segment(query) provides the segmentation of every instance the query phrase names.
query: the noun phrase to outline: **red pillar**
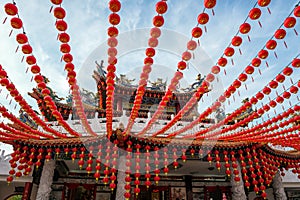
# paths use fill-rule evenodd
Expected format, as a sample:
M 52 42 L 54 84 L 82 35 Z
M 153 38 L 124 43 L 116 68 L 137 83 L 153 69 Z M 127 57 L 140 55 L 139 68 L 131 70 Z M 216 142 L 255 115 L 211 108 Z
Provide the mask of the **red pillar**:
M 30 200 L 31 193 L 33 184 L 30 182 L 26 182 L 25 185 L 22 197 L 22 200 Z

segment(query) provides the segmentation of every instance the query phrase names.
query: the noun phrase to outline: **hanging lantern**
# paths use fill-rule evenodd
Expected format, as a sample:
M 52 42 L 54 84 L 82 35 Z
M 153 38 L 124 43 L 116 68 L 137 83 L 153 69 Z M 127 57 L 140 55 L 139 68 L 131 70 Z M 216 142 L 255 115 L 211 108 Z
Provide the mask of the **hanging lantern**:
M 112 47 L 116 47 L 118 44 L 118 40 L 114 37 L 110 37 L 107 41 L 108 46 Z
M 32 47 L 28 44 L 26 44 L 22 46 L 22 52 L 25 54 L 31 54 L 32 52 Z
M 7 76 L 7 72 L 3 70 L 0 70 L 0 79 L 6 78 Z
M 266 59 L 267 58 L 269 54 L 267 50 L 261 49 L 263 50 L 259 51 L 258 56 L 260 59 Z
M 263 92 L 265 95 L 269 95 L 271 93 L 271 89 L 270 88 L 266 86 L 263 90 Z
M 157 46 L 158 44 L 158 39 L 156 38 L 149 38 L 148 43 L 149 46 L 153 48 Z
M 285 76 L 289 76 L 293 73 L 293 69 L 289 67 L 285 67 L 283 71 L 283 73 Z
M 278 43 L 274 40 L 269 40 L 266 44 L 266 48 L 270 50 L 274 50 L 276 48 L 277 44 Z
M 256 98 L 260 100 L 262 100 L 264 98 L 264 94 L 260 92 L 259 91 L 256 95 Z
M 240 46 L 242 42 L 242 38 L 239 36 L 234 36 L 232 39 L 231 43 L 232 45 L 238 47 L 236 46 Z
M 248 14 L 250 19 L 255 20 L 259 19 L 261 15 L 262 14 L 260 9 L 258 8 L 254 8 L 250 10 L 249 14 Z
M 284 102 L 284 98 L 280 96 L 279 95 L 276 99 L 276 103 L 277 102 L 281 104 Z
M 248 65 L 245 69 L 245 73 L 248 74 L 252 74 L 254 71 L 254 67 L 253 67 L 249 65 L 249 67 Z
M 109 3 L 109 9 L 113 12 L 119 12 L 121 8 L 121 3 L 117 0 L 110 0 Z
M 29 66 L 30 65 L 36 64 L 36 58 L 34 56 L 30 55 L 31 56 L 27 56 L 26 58 L 26 62 Z
M 66 14 L 65 10 L 61 7 L 56 7 L 53 11 L 54 16 L 58 19 L 62 19 L 65 18 Z
M 13 16 L 17 14 L 18 13 L 18 9 L 15 4 L 11 3 L 6 3 L 8 4 L 5 4 L 4 8 L 7 15 L 9 15 Z
M 276 76 L 276 81 L 280 83 L 284 82 L 285 80 L 285 76 L 281 74 L 280 74 Z
M 157 1 L 156 8 L 156 12 L 159 14 L 163 14 L 167 11 L 168 7 L 167 3 L 165 2 L 167 1 L 159 1 L 158 3 Z
M 35 82 L 39 83 L 44 81 L 44 77 L 41 75 L 36 75 L 34 78 Z
M 261 60 L 258 58 L 254 58 L 251 63 L 254 67 L 259 67 L 261 64 Z
M 63 60 L 67 63 L 69 63 L 73 61 L 73 56 L 69 53 L 67 53 L 63 55 Z
M 68 44 L 64 43 L 66 44 L 61 44 L 60 49 L 61 52 L 64 53 L 70 53 L 71 49 L 71 48 Z
M 241 82 L 239 80 L 235 80 L 232 85 L 236 88 L 239 88 L 241 86 Z
M 215 78 L 214 75 L 209 73 L 206 77 L 206 81 L 210 82 L 214 81 Z
M 295 26 L 296 22 L 296 18 L 292 17 L 287 17 L 289 18 L 286 18 L 284 22 L 284 26 L 287 28 L 293 28 Z
M 216 0 L 204 0 L 204 4 L 205 8 L 209 9 L 213 9 L 211 8 L 215 7 L 216 3 Z
M 214 74 L 218 74 L 220 71 L 220 67 L 216 65 L 211 68 L 211 72 Z
M 300 6 L 298 5 L 294 10 L 294 16 L 296 17 L 300 17 Z
M 15 17 L 11 19 L 11 26 L 16 29 L 18 29 L 22 28 L 23 24 L 22 20 L 19 18 Z
M 31 72 L 34 74 L 36 74 L 40 73 L 40 67 L 37 65 L 33 65 L 31 68 Z
M 288 99 L 292 96 L 291 95 L 289 92 L 286 91 L 282 94 L 283 98 Z
M 28 39 L 26 35 L 22 33 L 18 34 L 16 36 L 16 41 L 20 44 L 24 44 L 28 42 Z
M 116 13 L 111 13 L 109 16 L 109 20 L 110 24 L 114 25 L 115 26 L 119 24 L 121 19 L 120 20 L 120 16 Z
M 278 86 L 278 82 L 273 80 L 269 83 L 269 85 L 272 89 L 276 89 Z
M 51 0 L 52 3 L 56 5 L 60 5 L 62 2 L 62 0 Z
M 202 36 L 202 32 L 203 32 L 201 28 L 199 27 L 194 27 L 192 30 L 192 35 L 194 38 L 198 38 Z
M 283 29 L 280 29 L 276 30 L 276 31 L 274 35 L 275 38 L 281 40 L 279 39 L 284 39 L 286 35 L 286 31 Z
M 182 60 L 187 61 L 189 61 L 191 59 L 192 55 L 189 51 L 184 51 L 186 52 L 183 52 L 182 56 Z
M 224 67 L 227 65 L 227 59 L 223 57 L 221 57 L 220 59 L 219 57 L 218 64 L 219 66 Z
M 154 17 L 153 20 L 153 24 L 155 27 L 159 27 L 163 26 L 164 22 L 164 20 L 163 16 L 158 15 Z
M 186 65 L 187 67 L 186 62 L 182 61 L 181 61 L 179 62 L 178 63 L 177 67 L 179 70 L 183 70 L 186 69 Z
M 272 0 L 258 0 L 257 2 L 260 7 L 265 7 L 269 5 L 271 1 Z
M 234 55 L 235 51 L 232 47 L 227 47 L 224 52 L 224 54 L 228 57 L 230 57 Z
M 197 19 L 199 24 L 204 25 L 209 21 L 209 15 L 206 13 L 201 13 L 199 14 Z
M 161 33 L 161 30 L 159 28 L 155 27 L 154 27 L 152 28 L 151 28 L 150 32 L 150 36 L 154 38 L 156 38 L 160 37 Z
M 153 48 L 147 48 L 145 52 L 146 56 L 151 57 L 153 57 L 155 54 L 155 49 Z
M 119 32 L 117 28 L 113 26 L 111 27 L 109 27 L 107 31 L 108 35 L 108 36 L 113 37 L 117 37 Z
M 298 91 L 298 87 L 294 86 L 291 86 L 290 88 L 290 92 L 294 94 L 296 94 Z
M 56 23 L 56 27 L 59 31 L 63 31 L 62 32 L 67 30 L 68 27 L 66 22 L 62 20 L 57 20 Z
M 243 73 L 241 74 L 240 74 L 238 79 L 243 82 L 245 82 L 247 79 L 247 75 Z
M 292 66 L 296 68 L 299 68 L 300 66 L 300 59 L 299 58 L 295 58 L 292 62 Z
M 250 103 L 255 105 L 258 101 L 257 98 L 253 97 L 250 99 Z
M 246 23 L 244 23 L 240 26 L 239 30 L 241 34 L 247 34 L 251 29 L 251 25 L 250 24 L 245 22 Z
M 58 36 L 59 41 L 63 43 L 68 43 L 70 40 L 70 36 L 66 33 L 60 33 Z

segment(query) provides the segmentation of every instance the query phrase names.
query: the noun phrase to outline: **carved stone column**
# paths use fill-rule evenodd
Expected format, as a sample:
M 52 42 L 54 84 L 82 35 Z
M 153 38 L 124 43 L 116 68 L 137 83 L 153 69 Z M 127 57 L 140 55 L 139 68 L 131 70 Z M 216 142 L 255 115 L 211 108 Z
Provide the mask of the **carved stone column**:
M 44 162 L 43 170 L 42 173 L 38 190 L 37 195 L 37 200 L 48 200 L 51 191 L 51 187 L 53 180 L 54 171 L 56 164 L 55 165 L 55 160 L 49 160 L 48 162 Z
M 280 175 L 279 170 L 275 175 L 273 179 L 273 185 L 272 183 L 273 189 L 274 199 L 277 200 L 287 200 L 287 197 L 285 192 L 284 189 L 282 182 L 282 177 Z
M 247 196 L 246 196 L 244 188 L 244 184 L 243 180 L 241 176 L 241 172 L 239 163 L 238 162 L 238 167 L 237 169 L 239 172 L 240 181 L 238 182 L 237 183 L 234 179 L 235 175 L 233 173 L 233 168 L 231 171 L 231 183 L 232 189 L 231 187 L 232 195 L 232 199 L 235 200 L 247 200 Z
M 118 172 L 117 177 L 117 182 L 116 195 L 116 199 L 119 200 L 125 200 L 125 199 L 124 195 L 126 191 L 124 187 L 126 183 L 125 181 L 126 173 L 125 174 L 126 166 L 126 158 L 125 156 L 121 156 L 119 160 Z

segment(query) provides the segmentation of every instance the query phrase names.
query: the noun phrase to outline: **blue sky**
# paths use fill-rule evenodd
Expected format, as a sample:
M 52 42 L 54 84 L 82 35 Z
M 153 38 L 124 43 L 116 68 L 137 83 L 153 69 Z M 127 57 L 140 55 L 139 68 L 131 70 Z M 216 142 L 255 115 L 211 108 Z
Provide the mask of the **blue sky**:
M 107 18 L 110 12 L 107 7 L 108 1 L 97 1 L 91 0 L 83 1 L 75 0 L 73 1 L 64 1 L 62 5 L 67 11 L 67 15 L 65 19 L 68 23 L 69 27 L 67 31 L 71 37 L 70 43 L 75 65 L 83 86 L 88 80 L 93 81 L 85 69 L 93 70 L 95 66 L 85 66 L 90 55 L 98 56 L 98 62 L 102 59 L 107 60 L 105 46 L 107 37 L 106 30 L 109 26 Z M 20 16 L 24 23 L 25 30 L 33 47 L 33 54 L 37 57 L 42 73 L 50 78 L 50 86 L 61 96 L 66 97 L 69 90 L 64 69 L 64 63 L 60 62 L 59 42 L 56 40 L 57 32 L 54 25 L 55 21 L 53 14 L 49 12 L 51 5 L 51 1 L 30 0 L 24 1 L 16 0 Z M 219 0 L 214 10 L 215 14 L 213 17 L 211 10 L 207 11 L 210 16 L 210 20 L 206 26 L 208 31 L 200 39 L 200 47 L 195 53 L 195 60 L 191 61 L 190 68 L 184 71 L 182 86 L 192 84 L 198 73 L 206 74 L 221 55 L 247 16 L 249 11 L 254 5 L 256 1 L 252 0 L 247 1 L 241 0 Z M 176 64 L 180 59 L 180 53 L 185 50 L 185 44 L 190 37 L 190 31 L 197 23 L 196 18 L 203 9 L 203 1 L 195 0 L 178 1 L 172 0 L 168 2 L 169 8 L 165 16 L 163 35 L 158 46 L 158 55 L 155 59 L 154 76 L 150 76 L 153 80 L 159 77 L 170 80 L 176 68 Z M 222 88 L 227 88 L 233 81 L 251 61 L 288 15 L 298 1 L 273 0 L 269 7 L 272 12 L 271 16 L 266 8 L 262 8 L 261 29 L 256 21 L 246 20 L 253 26 L 249 34 L 252 42 L 247 42 L 247 37 L 242 35 L 244 42 L 240 48 L 243 54 L 239 55 L 236 48 L 236 53 L 233 57 L 234 67 L 229 63 L 226 67 L 227 76 L 222 71 L 219 77 L 220 83 L 215 82 L 214 86 L 218 91 L 204 98 L 199 107 L 200 111 L 204 110 L 222 92 Z M 239 89 L 241 97 L 235 94 L 235 102 L 230 98 L 231 105 L 225 104 L 228 112 L 237 108 L 242 99 L 259 91 L 300 52 L 300 39 L 291 28 L 287 33 L 286 41 L 288 48 L 284 47 L 283 41 L 279 41 L 276 51 L 278 59 L 271 53 L 267 61 L 271 67 L 267 68 L 263 61 L 261 68 L 262 76 L 257 71 L 253 74 L 254 84 L 249 78 L 246 83 L 248 90 L 243 86 Z M 15 35 L 20 32 L 14 30 L 11 37 L 8 36 L 11 30 L 8 19 L 6 24 L 0 24 L 0 63 L 7 71 L 10 78 L 15 84 L 24 97 L 36 108 L 36 104 L 27 94 L 36 84 L 30 81 L 31 73 L 24 73 L 28 65 L 21 63 L 22 55 L 21 51 L 14 53 L 17 46 Z M 152 28 L 152 17 L 156 15 L 155 6 L 157 1 L 135 0 L 124 0 L 120 11 L 121 23 L 117 26 L 121 34 L 119 38 L 125 37 L 136 30 Z M 142 67 L 148 34 L 146 34 L 143 41 L 140 33 L 139 39 L 132 42 L 142 46 L 131 45 L 138 50 L 124 53 L 117 64 L 117 74 L 124 73 L 131 77 L 137 77 Z M 15 102 L 9 105 L 10 97 L 6 99 L 6 93 L 2 90 L 0 102 L 14 112 Z M 1 22 L 6 16 L 3 7 L 8 1 L 0 1 L 1 10 L 0 15 Z M 295 81 L 299 80 L 299 70 L 295 69 L 292 77 Z M 292 104 L 299 103 L 295 95 L 290 100 Z M 294 28 L 300 33 L 299 20 Z M 278 86 L 278 93 L 283 92 L 282 86 Z M 269 98 L 273 98 L 277 95 L 273 91 Z M 291 84 L 289 80 L 284 85 L 288 88 Z M 180 35 L 180 41 L 176 41 L 176 34 Z M 96 87 L 92 85 L 89 89 L 96 91 Z M 126 42 L 125 38 L 119 43 Z M 283 110 L 279 107 L 278 112 Z M 267 102 L 266 98 L 263 102 Z

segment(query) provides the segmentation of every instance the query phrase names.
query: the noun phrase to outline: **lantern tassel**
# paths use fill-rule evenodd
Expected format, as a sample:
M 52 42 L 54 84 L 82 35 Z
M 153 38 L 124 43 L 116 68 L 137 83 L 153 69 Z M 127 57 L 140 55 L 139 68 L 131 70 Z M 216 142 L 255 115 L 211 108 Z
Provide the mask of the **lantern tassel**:
M 226 77 L 227 74 L 225 68 L 224 70 L 224 74 Z
M 235 96 L 233 94 L 233 100 L 235 103 Z
M 258 69 L 260 75 L 262 75 L 261 71 L 262 70 Z
M 15 51 L 16 54 L 19 48 L 19 45 L 18 45 Z
M 32 75 L 30 82 L 34 81 L 33 80 L 33 77 Z
M 289 101 L 289 105 L 292 106 L 291 101 Z
M 8 98 L 8 94 L 7 93 L 6 100 Z
M 262 25 L 260 21 L 258 21 L 258 23 L 260 27 L 261 29 L 262 27 Z
M 234 61 L 235 60 L 231 59 L 231 62 L 234 67 Z
M 217 79 L 217 82 L 219 82 L 219 78 L 217 77 L 216 81 Z
M 207 33 L 207 28 L 208 27 L 204 26 L 205 33 Z
M 9 37 L 12 35 L 13 29 L 12 29 L 9 34 Z
M 267 61 L 266 60 L 266 65 L 268 69 L 269 67 L 269 65 Z
M 214 9 L 212 9 L 212 10 L 212 14 L 214 17 L 215 13 Z
M 10 106 L 12 102 L 12 98 L 9 103 Z
M 24 55 L 21 60 L 21 64 L 24 60 Z
M 297 100 L 300 101 L 299 96 L 297 96 Z
M 271 15 L 272 14 L 270 8 L 268 7 L 267 9 L 269 14 Z
M 238 96 L 240 96 L 240 91 L 238 89 Z
M 199 39 L 197 40 L 198 46 L 200 46 L 200 40 Z
M 50 14 L 52 12 L 53 6 L 51 6 L 49 12 Z
M 282 85 L 283 89 L 286 90 L 285 85 Z
M 278 91 L 276 91 L 276 95 L 279 96 Z
M 3 23 L 4 25 L 7 19 L 7 17 L 5 17 L 3 21 Z
M 247 91 L 247 85 L 245 83 L 245 88 Z
M 254 81 L 254 79 L 251 75 L 251 79 L 253 83 Z
M 230 100 L 228 100 L 228 105 L 230 105 Z
M 274 109 L 274 114 L 277 115 L 276 109 Z
M 277 53 L 274 51 L 274 55 L 277 60 L 278 58 Z
M 248 41 L 251 42 L 251 39 L 249 35 L 247 35 Z
M 28 66 L 25 73 L 28 73 L 29 68 Z
M 298 35 L 298 33 L 295 28 L 294 31 L 296 35 L 297 37 Z
M 14 109 L 15 110 L 17 106 L 17 104 L 15 104 Z
M 1 88 L 0 91 L 0 95 L 2 91 L 2 90 Z
M 193 52 L 192 56 L 193 54 L 193 59 L 195 59 L 195 54 Z
M 291 77 L 290 80 L 291 84 L 295 84 L 294 83 Z
M 242 52 L 240 48 L 239 47 L 239 52 L 241 56 L 242 54 Z
M 285 46 L 287 50 L 288 48 L 286 41 L 284 41 L 284 44 Z
M 283 105 L 282 104 L 282 109 L 284 112 L 285 109 Z

